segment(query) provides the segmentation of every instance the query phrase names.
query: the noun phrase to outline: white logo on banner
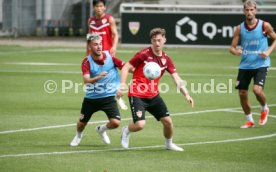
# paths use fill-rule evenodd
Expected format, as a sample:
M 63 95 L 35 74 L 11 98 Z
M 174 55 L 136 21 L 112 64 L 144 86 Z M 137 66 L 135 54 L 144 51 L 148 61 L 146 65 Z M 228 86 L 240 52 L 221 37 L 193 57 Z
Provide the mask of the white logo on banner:
M 193 41 L 197 40 L 197 36 L 196 38 L 197 32 L 197 23 L 189 18 L 190 17 L 185 17 L 180 20 L 178 21 L 177 22 L 175 27 L 176 31 L 176 37 L 183 41 L 183 42 L 187 42 L 189 40 Z M 184 26 L 184 24 L 186 28 L 186 26 L 190 26 L 191 28 L 191 33 L 186 34 L 182 34 L 181 30 L 182 29 L 180 28 Z

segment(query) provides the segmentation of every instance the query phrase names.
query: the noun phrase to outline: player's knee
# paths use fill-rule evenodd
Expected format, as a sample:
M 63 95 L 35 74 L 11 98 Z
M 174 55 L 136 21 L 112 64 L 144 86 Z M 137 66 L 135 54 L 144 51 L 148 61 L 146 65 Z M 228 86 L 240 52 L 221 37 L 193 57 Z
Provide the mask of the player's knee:
M 112 119 L 111 124 L 113 128 L 118 128 L 120 125 L 120 120 L 113 120 Z
M 164 126 L 167 127 L 172 127 L 173 125 L 172 120 L 164 120 L 163 123 Z
M 135 123 L 135 127 L 137 131 L 142 130 L 144 128 L 145 124 L 145 122 L 143 121 L 138 121 Z
M 248 91 L 246 90 L 240 90 L 239 92 L 239 96 L 242 97 L 246 97 L 248 95 Z
M 262 89 L 258 87 L 254 87 L 253 90 L 253 91 L 255 95 L 259 95 L 262 94 Z

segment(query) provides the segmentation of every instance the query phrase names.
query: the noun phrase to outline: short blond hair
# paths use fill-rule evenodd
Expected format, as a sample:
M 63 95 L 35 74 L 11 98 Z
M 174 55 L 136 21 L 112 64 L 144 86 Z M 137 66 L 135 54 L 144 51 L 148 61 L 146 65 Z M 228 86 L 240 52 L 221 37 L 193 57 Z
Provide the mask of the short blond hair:
M 160 34 L 165 37 L 166 35 L 166 30 L 162 28 L 153 28 L 150 32 L 150 39 L 151 39 L 156 35 Z
M 88 43 L 93 41 L 96 40 L 102 40 L 102 37 L 97 33 L 89 33 L 86 35 L 87 41 Z
M 250 7 L 254 6 L 256 10 L 257 4 L 254 0 L 246 0 L 244 3 L 244 7 L 243 5 L 244 9 L 249 6 Z

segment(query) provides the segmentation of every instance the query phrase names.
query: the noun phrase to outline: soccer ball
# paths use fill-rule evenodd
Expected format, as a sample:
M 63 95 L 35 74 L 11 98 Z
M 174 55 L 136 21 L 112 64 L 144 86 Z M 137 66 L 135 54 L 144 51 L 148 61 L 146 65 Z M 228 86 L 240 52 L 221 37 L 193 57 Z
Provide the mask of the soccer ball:
M 157 63 L 153 62 L 149 62 L 147 63 L 146 63 L 143 69 L 143 73 L 145 77 L 151 80 L 153 80 L 157 78 L 161 75 L 161 69 L 159 65 Z

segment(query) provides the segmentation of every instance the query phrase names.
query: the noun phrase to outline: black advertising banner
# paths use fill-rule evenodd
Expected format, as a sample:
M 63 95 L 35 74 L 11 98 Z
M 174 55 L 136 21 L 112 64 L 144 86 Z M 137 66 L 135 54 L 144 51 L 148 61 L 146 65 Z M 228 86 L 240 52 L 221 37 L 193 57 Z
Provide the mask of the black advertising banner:
M 122 13 L 122 25 L 121 31 L 122 35 L 122 43 L 129 44 L 150 44 L 149 33 L 152 28 L 157 27 L 161 27 L 167 30 L 167 45 L 171 44 L 174 45 L 230 45 L 233 37 L 235 26 L 239 25 L 244 19 L 244 14 L 197 14 L 169 13 L 165 14 L 155 13 Z M 276 14 L 258 14 L 257 18 L 270 22 L 273 27 L 276 28 L 276 20 L 272 20 L 276 18 Z

